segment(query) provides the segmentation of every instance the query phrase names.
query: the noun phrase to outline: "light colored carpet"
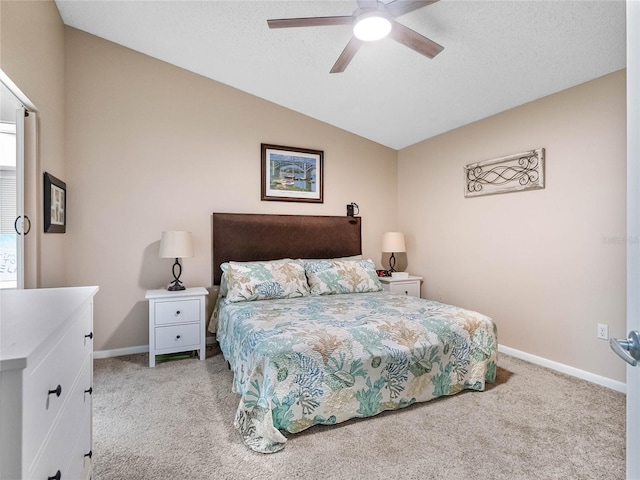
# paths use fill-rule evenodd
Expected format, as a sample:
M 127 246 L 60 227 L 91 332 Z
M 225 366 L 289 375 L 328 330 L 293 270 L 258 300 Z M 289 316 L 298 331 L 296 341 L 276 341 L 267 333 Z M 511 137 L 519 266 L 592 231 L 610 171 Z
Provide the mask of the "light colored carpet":
M 233 420 L 239 397 L 231 392 L 232 376 L 219 352 L 210 352 L 205 362 L 190 359 L 165 362 L 150 370 L 146 354 L 96 360 L 94 370 L 94 480 L 303 478 L 308 479 L 509 479 L 625 479 L 625 396 L 620 393 L 504 355 L 500 355 L 497 382 L 484 392 L 467 392 L 366 419 L 353 420 L 334 426 L 316 426 L 298 434 L 287 434 L 288 443 L 282 452 L 265 456 L 248 450 L 233 427 Z

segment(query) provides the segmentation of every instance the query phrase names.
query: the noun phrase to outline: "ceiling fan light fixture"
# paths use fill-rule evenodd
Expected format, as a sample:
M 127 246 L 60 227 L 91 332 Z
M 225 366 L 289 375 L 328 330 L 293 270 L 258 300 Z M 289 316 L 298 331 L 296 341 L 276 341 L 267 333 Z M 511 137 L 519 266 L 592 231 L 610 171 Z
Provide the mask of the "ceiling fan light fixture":
M 383 38 L 387 36 L 391 30 L 392 24 L 386 13 L 380 10 L 374 10 L 372 11 L 365 12 L 356 17 L 353 28 L 353 33 L 356 38 L 363 41 L 375 41 Z

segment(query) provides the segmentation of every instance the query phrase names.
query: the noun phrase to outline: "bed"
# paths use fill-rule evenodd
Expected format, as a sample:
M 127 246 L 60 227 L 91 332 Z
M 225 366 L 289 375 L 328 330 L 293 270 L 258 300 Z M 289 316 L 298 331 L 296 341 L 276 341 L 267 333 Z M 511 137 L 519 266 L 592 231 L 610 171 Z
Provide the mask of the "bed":
M 241 396 L 234 422 L 248 448 L 261 453 L 272 453 L 283 449 L 287 440 L 282 432 L 296 433 L 318 424 L 335 424 L 357 417 L 368 417 L 465 390 L 483 391 L 486 383 L 495 381 L 497 356 L 497 328 L 489 317 L 476 312 L 445 304 L 383 291 L 372 261 L 361 257 L 361 219 L 357 217 L 222 214 L 213 213 L 213 282 L 221 287 L 209 329 L 215 332 L 221 350 L 233 373 L 233 391 Z

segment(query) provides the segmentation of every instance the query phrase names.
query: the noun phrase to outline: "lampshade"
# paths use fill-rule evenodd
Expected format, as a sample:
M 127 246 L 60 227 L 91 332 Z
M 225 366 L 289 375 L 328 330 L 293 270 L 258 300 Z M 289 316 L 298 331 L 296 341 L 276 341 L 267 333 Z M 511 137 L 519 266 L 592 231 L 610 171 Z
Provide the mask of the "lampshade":
M 363 41 L 373 41 L 381 39 L 387 36 L 391 30 L 392 26 L 387 14 L 383 11 L 378 10 L 374 10 L 360 14 L 355 20 L 353 27 L 353 32 L 355 37 Z
M 406 252 L 405 240 L 403 233 L 399 232 L 387 232 L 383 234 L 382 245 L 382 252 Z
M 164 231 L 162 234 L 159 255 L 162 258 L 178 258 L 193 257 L 193 250 L 191 232 L 181 231 Z

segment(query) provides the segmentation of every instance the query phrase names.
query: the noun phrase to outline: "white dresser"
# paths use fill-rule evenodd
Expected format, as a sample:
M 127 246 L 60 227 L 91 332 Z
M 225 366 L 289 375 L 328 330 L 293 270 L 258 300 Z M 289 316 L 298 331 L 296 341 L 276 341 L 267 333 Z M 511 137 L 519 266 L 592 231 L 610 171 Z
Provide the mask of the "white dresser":
M 73 287 L 67 288 L 0 291 L 0 480 L 28 479 L 85 480 L 91 478 L 92 429 L 93 298 L 99 287 Z

